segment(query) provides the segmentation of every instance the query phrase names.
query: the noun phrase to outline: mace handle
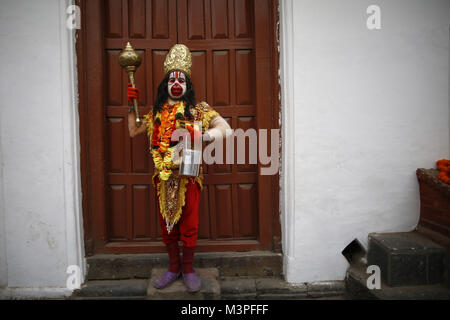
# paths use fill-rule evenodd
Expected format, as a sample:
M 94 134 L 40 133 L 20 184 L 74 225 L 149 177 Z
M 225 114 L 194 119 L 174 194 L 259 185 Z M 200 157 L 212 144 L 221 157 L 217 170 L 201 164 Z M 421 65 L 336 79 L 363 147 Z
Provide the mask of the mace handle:
M 140 126 L 141 122 L 141 121 L 139 117 L 138 102 L 136 98 L 133 98 L 133 104 L 136 116 L 136 122 L 137 126 Z M 128 72 L 130 82 L 132 87 L 135 88 L 136 88 L 135 85 L 134 72 L 130 71 L 131 72 Z

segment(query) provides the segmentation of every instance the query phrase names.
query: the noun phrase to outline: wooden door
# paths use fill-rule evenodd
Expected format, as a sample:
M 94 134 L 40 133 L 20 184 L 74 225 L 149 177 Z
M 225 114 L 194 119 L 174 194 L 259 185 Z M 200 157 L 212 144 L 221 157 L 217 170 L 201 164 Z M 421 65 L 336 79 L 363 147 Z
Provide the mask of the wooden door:
M 164 75 L 162 65 L 168 51 L 176 42 L 189 46 L 193 56 L 192 78 L 198 101 L 205 100 L 211 105 L 228 121 L 232 128 L 271 128 L 276 124 L 272 115 L 277 114 L 276 99 L 272 99 L 273 47 L 271 26 L 273 3 L 261 0 L 79 0 L 83 15 L 83 27 L 79 34 L 78 52 L 80 81 L 80 127 L 82 142 L 83 205 L 86 248 L 89 253 L 118 253 L 163 252 L 156 207 L 156 194 L 151 182 L 153 166 L 146 135 L 131 139 L 128 134 L 127 115 L 128 108 L 126 96 L 127 76 L 117 63 L 119 53 L 129 40 L 142 57 L 142 64 L 136 74 L 136 85 L 142 91 L 139 103 L 141 115 L 147 113 L 152 106 L 157 88 Z M 274 249 L 273 238 L 279 235 L 276 177 L 258 175 L 258 165 L 212 165 L 204 168 L 205 184 L 201 199 L 198 250 L 205 251 Z

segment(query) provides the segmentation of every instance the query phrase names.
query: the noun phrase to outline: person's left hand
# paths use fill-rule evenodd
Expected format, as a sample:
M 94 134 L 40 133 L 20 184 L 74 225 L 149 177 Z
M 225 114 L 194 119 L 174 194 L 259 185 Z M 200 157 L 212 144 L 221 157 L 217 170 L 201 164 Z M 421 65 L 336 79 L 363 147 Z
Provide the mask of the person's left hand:
M 209 132 L 205 132 L 202 136 L 202 141 L 207 142 L 211 142 L 212 140 L 211 136 L 207 133 Z

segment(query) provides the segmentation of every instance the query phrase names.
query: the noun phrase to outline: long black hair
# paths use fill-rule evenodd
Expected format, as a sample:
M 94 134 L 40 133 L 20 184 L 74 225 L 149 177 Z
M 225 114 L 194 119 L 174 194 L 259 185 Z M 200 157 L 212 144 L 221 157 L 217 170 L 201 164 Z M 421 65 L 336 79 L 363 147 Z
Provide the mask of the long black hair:
M 154 116 L 157 112 L 161 111 L 163 106 L 166 102 L 169 97 L 168 89 L 168 85 L 169 77 L 170 73 L 168 73 L 159 85 L 157 93 L 157 97 L 154 104 L 153 111 Z M 190 110 L 190 106 L 195 107 L 196 103 L 194 87 L 189 77 L 186 75 L 186 91 L 181 100 L 185 102 L 185 106 L 184 115 L 187 120 L 192 117 Z

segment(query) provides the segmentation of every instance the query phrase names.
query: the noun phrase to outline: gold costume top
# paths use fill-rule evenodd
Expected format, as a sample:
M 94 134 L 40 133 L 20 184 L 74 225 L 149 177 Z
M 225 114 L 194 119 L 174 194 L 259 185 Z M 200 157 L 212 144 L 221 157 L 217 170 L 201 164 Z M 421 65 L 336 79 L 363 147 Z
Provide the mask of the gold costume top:
M 165 104 L 162 109 L 154 115 L 152 111 L 144 116 L 147 129 L 147 135 L 149 139 L 155 168 L 154 174 L 152 180 L 157 190 L 160 212 L 166 223 L 167 231 L 170 232 L 175 224 L 179 221 L 185 201 L 186 186 L 190 179 L 194 179 L 202 189 L 203 176 L 192 178 L 178 175 L 178 171 L 180 164 L 172 161 L 173 156 L 177 149 L 176 142 L 171 142 L 171 136 L 174 130 L 182 128 L 182 123 L 186 120 L 184 114 L 185 103 L 181 101 L 173 106 Z M 200 102 L 194 107 L 189 107 L 194 121 L 201 121 L 204 132 L 209 129 L 211 120 L 219 115 L 216 111 L 205 102 Z

